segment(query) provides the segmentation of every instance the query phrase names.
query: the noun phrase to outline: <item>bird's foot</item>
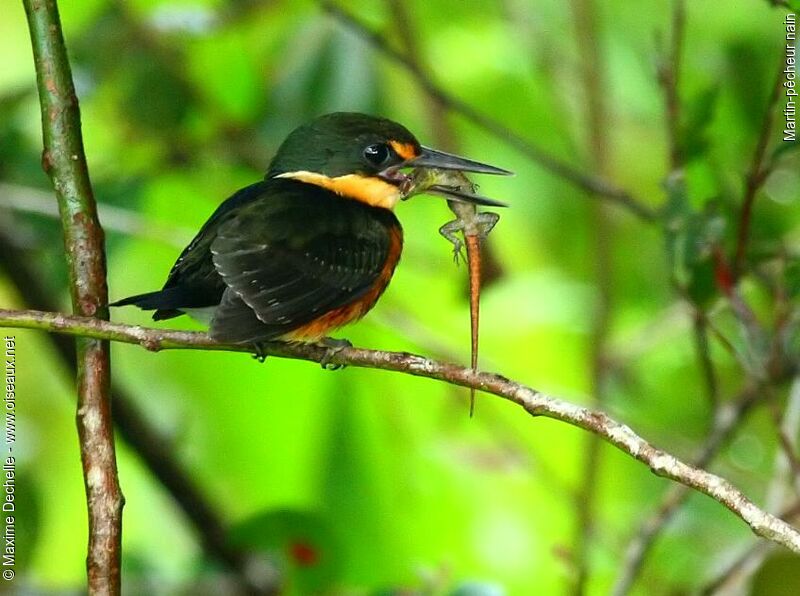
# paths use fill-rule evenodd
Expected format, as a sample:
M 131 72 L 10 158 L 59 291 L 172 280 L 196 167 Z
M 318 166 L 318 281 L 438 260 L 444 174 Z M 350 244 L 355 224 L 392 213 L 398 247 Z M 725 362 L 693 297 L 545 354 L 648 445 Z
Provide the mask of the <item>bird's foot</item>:
M 330 361 L 337 353 L 346 348 L 352 347 L 352 343 L 345 339 L 337 339 L 328 337 L 324 337 L 316 343 L 319 345 L 326 348 L 326 352 L 320 362 L 321 368 L 328 370 L 337 370 L 345 367 L 347 365 L 341 364 L 331 364 Z
M 266 359 L 268 355 L 265 349 L 266 345 L 263 343 L 252 343 L 253 352 L 252 357 L 258 361 L 259 363 L 263 363 Z

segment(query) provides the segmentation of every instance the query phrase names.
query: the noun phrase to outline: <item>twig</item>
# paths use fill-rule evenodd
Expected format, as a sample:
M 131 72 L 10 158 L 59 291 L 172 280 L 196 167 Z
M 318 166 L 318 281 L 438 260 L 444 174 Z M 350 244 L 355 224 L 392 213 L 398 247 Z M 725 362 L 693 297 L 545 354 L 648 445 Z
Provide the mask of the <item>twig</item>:
M 790 522 L 800 514 L 800 501 L 797 501 L 797 488 L 793 502 L 789 507 L 785 507 L 788 479 L 791 478 L 793 487 L 797 486 L 794 451 L 796 441 L 793 440 L 800 418 L 800 378 L 795 378 L 790 388 L 782 420 L 778 421 L 778 431 L 789 444 L 783 450 L 776 453 L 775 471 L 765 498 L 765 507 L 775 510 L 783 509 L 782 518 Z M 769 542 L 757 541 L 730 564 L 699 592 L 705 596 L 741 593 L 744 584 L 757 572 L 768 555 L 775 550 L 776 544 Z
M 765 559 L 776 547 L 774 543 L 763 541 L 755 541 L 753 545 L 741 552 L 725 570 L 698 592 L 705 595 L 730 596 L 744 593 L 746 584 L 761 567 Z M 776 450 L 774 457 L 773 472 L 769 483 L 766 487 L 763 508 L 770 511 L 785 511 L 781 515 L 782 519 L 792 522 L 792 518 L 798 511 L 797 497 L 787 498 L 792 470 L 786 455 L 782 450 Z M 793 428 L 797 428 L 797 418 L 800 413 L 800 382 L 795 379 L 790 390 L 783 423 L 790 424 Z M 767 399 L 771 405 L 776 404 L 773 395 L 769 395 Z M 792 506 L 786 507 L 786 502 L 793 502 Z
M 55 0 L 23 0 L 32 42 L 41 110 L 44 148 L 42 160 L 44 169 L 51 177 L 60 209 L 69 274 L 73 311 L 97 321 L 108 318 L 104 238 L 98 219 L 81 137 L 79 110 Z M 121 529 L 123 498 L 118 481 L 109 394 L 110 374 L 109 344 L 101 338 L 80 337 L 77 341 L 77 422 L 89 518 L 89 538 L 87 560 L 88 590 L 90 594 L 120 594 Z
M 715 411 L 719 404 L 719 394 L 716 370 L 712 360 L 710 351 L 709 332 L 706 315 L 705 313 L 697 309 L 692 305 L 694 310 L 692 322 L 693 326 L 693 333 L 698 361 L 705 385 L 707 398 L 712 410 Z
M 794 490 L 796 496 L 800 496 L 800 460 L 797 453 L 797 435 L 800 428 L 800 378 L 795 378 L 790 389 L 783 412 L 779 411 L 778 404 L 773 400 L 769 400 L 781 452 L 785 462 L 786 471 L 790 479 L 790 483 Z
M 670 169 L 674 171 L 683 167 L 685 159 L 681 131 L 681 106 L 678 92 L 682 59 L 685 22 L 686 18 L 685 9 L 685 0 L 673 0 L 672 19 L 669 56 L 661 61 L 658 71 L 658 78 L 664 92 L 667 132 L 670 157 Z
M 440 103 L 514 148 L 527 157 L 555 175 L 590 193 L 623 207 L 641 219 L 653 222 L 657 217 L 657 213 L 628 192 L 619 188 L 608 181 L 587 175 L 535 145 L 512 130 L 445 91 L 415 65 L 406 54 L 393 48 L 383 36 L 374 31 L 351 14 L 331 1 L 321 0 L 320 4 L 324 10 L 339 21 L 357 32 L 362 38 L 387 56 L 407 69 L 414 77 L 427 94 L 437 97 Z
M 582 60 L 581 77 L 585 95 L 588 134 L 587 147 L 593 173 L 604 177 L 609 151 L 607 119 L 604 49 L 598 33 L 597 4 L 592 0 L 573 0 L 572 5 L 576 26 L 575 33 Z M 595 258 L 595 278 L 598 291 L 589 346 L 593 405 L 601 408 L 606 400 L 607 387 L 611 372 L 609 349 L 609 335 L 612 312 L 612 262 L 614 227 L 607 205 L 595 200 L 590 206 L 593 235 L 593 244 L 590 256 Z M 583 480 L 577 504 L 577 519 L 574 551 L 577 570 L 573 592 L 577 596 L 584 594 L 591 569 L 590 556 L 595 527 L 595 513 L 602 452 L 602 443 L 597 435 L 589 435 L 584 451 Z
M 417 36 L 411 21 L 406 0 L 388 0 L 388 7 L 391 11 L 392 21 L 404 48 L 406 56 L 405 61 L 412 72 L 418 73 L 427 80 L 430 80 L 430 74 L 421 57 L 417 41 Z M 446 116 L 447 105 L 440 94 L 430 93 L 428 87 L 423 86 L 430 100 L 430 118 L 428 119 L 434 140 L 444 149 L 448 151 L 455 150 L 454 145 L 455 136 L 451 127 L 447 121 Z
M 645 560 L 660 533 L 669 522 L 690 494 L 686 486 L 674 486 L 667 493 L 654 513 L 641 524 L 626 549 L 622 568 L 612 591 L 613 596 L 623 596 L 629 593 L 644 564 Z M 755 388 L 748 388 L 731 404 L 722 404 L 716 411 L 715 425 L 698 454 L 693 460 L 693 465 L 700 468 L 707 466 L 743 421 L 745 416 L 755 404 L 760 394 Z
M 740 584 L 750 578 L 769 554 L 775 550 L 776 545 L 770 542 L 756 541 L 754 544 L 733 561 L 728 567 L 698 593 L 707 596 L 724 593 L 739 593 L 730 591 L 728 589 Z M 780 517 L 789 522 L 794 522 L 800 513 L 800 502 L 796 502 L 781 513 Z
M 771 168 L 764 165 L 765 156 L 773 123 L 775 109 L 784 79 L 784 61 L 782 53 L 779 71 L 767 102 L 760 131 L 745 181 L 743 198 L 733 266 L 735 276 L 739 277 L 743 272 L 747 244 L 749 235 L 753 207 L 757 192 L 767 178 Z
M 624 424 L 615 421 L 602 412 L 579 406 L 545 394 L 496 374 L 480 372 L 452 364 L 434 361 L 414 354 L 350 348 L 342 349 L 331 357 L 327 348 L 316 344 L 271 342 L 261 345 L 264 354 L 281 357 L 319 362 L 325 358 L 328 363 L 393 371 L 443 381 L 451 384 L 479 389 L 517 404 L 532 416 L 545 416 L 596 434 L 625 453 L 647 465 L 656 475 L 676 481 L 711 497 L 743 520 L 757 534 L 800 554 L 800 531 L 759 508 L 727 480 L 684 462 L 649 443 Z M 13 311 L 0 309 L 0 327 L 26 328 L 139 345 L 151 351 L 170 349 L 194 349 L 216 351 L 250 352 L 253 347 L 245 345 L 228 345 L 217 343 L 201 332 L 164 330 L 125 325 L 92 318 L 38 311 Z
M 658 70 L 658 81 L 663 90 L 664 96 L 666 130 L 669 152 L 669 170 L 671 175 L 683 168 L 685 164 L 685 148 L 682 135 L 681 104 L 679 91 L 681 70 L 683 58 L 684 34 L 686 22 L 686 11 L 685 0 L 673 0 L 672 6 L 669 51 L 668 55 L 660 59 Z M 692 303 L 692 328 L 698 363 L 705 383 L 707 396 L 712 410 L 716 408 L 718 401 L 718 390 L 715 370 L 711 359 L 706 316 Z
M 194 230 L 179 226 L 165 226 L 145 220 L 146 218 L 131 210 L 98 202 L 97 209 L 105 230 L 121 233 L 159 242 L 171 246 L 179 248 L 185 247 L 195 234 Z M 58 206 L 52 202 L 52 193 L 37 188 L 5 183 L 0 183 L 0 211 L 7 209 L 19 212 L 42 215 L 51 218 L 59 218 Z

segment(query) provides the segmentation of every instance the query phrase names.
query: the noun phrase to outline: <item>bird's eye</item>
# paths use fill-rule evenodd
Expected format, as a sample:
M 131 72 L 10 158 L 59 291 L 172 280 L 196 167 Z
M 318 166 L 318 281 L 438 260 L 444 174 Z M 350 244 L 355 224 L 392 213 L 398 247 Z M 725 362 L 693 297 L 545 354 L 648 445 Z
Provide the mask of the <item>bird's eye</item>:
M 379 166 L 385 163 L 389 158 L 391 154 L 389 147 L 386 144 L 381 143 L 368 146 L 364 151 L 364 158 L 373 165 Z

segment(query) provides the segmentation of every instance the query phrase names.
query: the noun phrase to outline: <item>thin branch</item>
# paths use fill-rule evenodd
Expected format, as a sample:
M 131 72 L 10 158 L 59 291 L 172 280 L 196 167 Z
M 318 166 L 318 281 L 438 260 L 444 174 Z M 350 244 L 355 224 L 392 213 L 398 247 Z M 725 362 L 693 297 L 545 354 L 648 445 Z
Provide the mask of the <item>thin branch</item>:
M 383 36 L 373 30 L 347 11 L 330 1 L 322 0 L 320 3 L 323 9 L 340 22 L 355 31 L 366 41 L 382 53 L 408 70 L 427 94 L 436 97 L 440 103 L 514 148 L 527 157 L 555 175 L 590 193 L 623 207 L 638 217 L 646 221 L 654 221 L 657 217 L 657 213 L 628 192 L 603 179 L 588 175 L 537 146 L 507 127 L 477 110 L 467 103 L 453 96 L 439 86 L 415 65 L 413 61 L 404 53 L 394 49 Z
M 104 236 L 98 220 L 83 147 L 79 109 L 55 0 L 23 0 L 32 43 L 41 111 L 44 149 L 42 159 L 43 167 L 51 178 L 59 204 L 69 273 L 73 312 L 98 320 L 108 318 Z M 123 498 L 118 481 L 109 391 L 110 379 L 109 344 L 101 338 L 79 337 L 77 341 L 77 422 L 88 509 L 89 533 L 87 561 L 88 589 L 90 594 L 120 594 L 121 529 Z
M 738 557 L 721 573 L 697 593 L 706 596 L 739 593 L 734 591 L 736 587 L 741 588 L 743 583 L 749 579 L 761 566 L 762 562 L 777 548 L 773 542 L 756 541 Z M 790 523 L 795 522 L 800 513 L 800 502 L 795 502 L 782 513 L 780 517 Z
M 328 348 L 316 344 L 269 342 L 261 346 L 263 354 L 316 362 L 325 360 L 331 364 L 347 365 L 392 371 L 443 381 L 451 384 L 479 389 L 517 404 L 532 416 L 545 416 L 596 434 L 625 453 L 647 465 L 655 475 L 676 481 L 711 497 L 743 520 L 755 534 L 782 545 L 800 554 L 800 531 L 759 508 L 727 480 L 686 463 L 650 444 L 627 426 L 608 417 L 605 413 L 576 405 L 547 395 L 497 374 L 478 372 L 454 364 L 438 362 L 411 353 L 378 351 L 355 348 L 346 348 L 330 356 Z M 92 318 L 37 311 L 14 311 L 0 309 L 0 327 L 25 328 L 139 345 L 151 351 L 170 349 L 193 349 L 217 351 L 252 352 L 252 346 L 219 344 L 201 332 L 164 330 L 125 325 Z
M 427 80 L 431 80 L 429 71 L 422 59 L 418 45 L 418 39 L 409 15 L 408 4 L 405 0 L 388 0 L 388 6 L 392 15 L 392 22 L 402 43 L 406 56 L 405 61 L 412 72 L 418 73 Z M 447 105 L 440 94 L 430 93 L 428 87 L 423 85 L 423 88 L 431 101 L 429 105 L 430 115 L 427 121 L 431 128 L 433 139 L 447 151 L 455 150 L 455 133 L 446 118 Z
M 97 209 L 105 230 L 133 236 L 139 238 L 151 240 L 181 249 L 187 245 L 195 233 L 192 229 L 180 226 L 166 226 L 150 221 L 135 211 L 98 202 Z M 52 202 L 52 193 L 37 188 L 5 183 L 0 183 L 0 211 L 7 209 L 19 212 L 41 215 L 50 218 L 60 218 L 58 207 Z
M 587 146 L 591 171 L 601 177 L 606 174 L 609 151 L 604 49 L 598 30 L 597 6 L 594 0 L 573 0 L 572 7 L 576 25 L 575 34 L 581 57 L 581 81 L 584 89 L 588 133 Z M 598 290 L 589 345 L 593 406 L 602 407 L 605 402 L 611 371 L 609 348 L 609 338 L 612 314 L 613 241 L 615 234 L 615 226 L 607 204 L 594 200 L 589 206 L 592 224 L 593 242 L 588 257 L 594 259 L 595 283 Z M 577 596 L 585 593 L 591 569 L 590 552 L 595 533 L 595 516 L 598 498 L 598 480 L 601 476 L 602 443 L 597 435 L 590 434 L 584 448 L 583 481 L 577 503 L 577 524 L 574 548 L 575 563 L 577 570 L 573 592 Z
M 684 34 L 686 17 L 685 0 L 673 0 L 671 33 L 669 55 L 661 60 L 658 71 L 658 79 L 663 89 L 666 115 L 666 123 L 670 160 L 670 170 L 674 171 L 683 167 L 685 159 L 681 131 L 681 108 L 679 92 L 679 85 L 683 51 Z
M 737 277 L 742 274 L 751 224 L 752 212 L 757 192 L 766 180 L 771 168 L 764 165 L 765 157 L 773 124 L 775 108 L 783 86 L 785 62 L 781 53 L 780 67 L 765 108 L 760 131 L 745 181 L 745 185 L 733 266 L 734 272 Z
M 673 0 L 671 15 L 671 24 L 669 50 L 668 54 L 660 58 L 658 69 L 658 81 L 663 90 L 667 141 L 669 152 L 669 171 L 671 176 L 685 166 L 685 149 L 682 136 L 681 107 L 679 88 L 685 35 L 686 17 L 685 0 Z M 706 315 L 692 304 L 692 318 L 694 342 L 699 365 L 705 384 L 707 397 L 712 409 L 716 409 L 718 402 L 718 385 L 712 359 L 711 358 Z
M 695 309 L 693 313 L 693 334 L 698 362 L 704 381 L 708 401 L 713 411 L 716 410 L 719 404 L 719 391 L 716 370 L 714 366 L 710 351 L 709 331 L 706 314 L 699 310 Z
M 800 378 L 796 378 L 792 384 L 783 411 L 779 411 L 778 404 L 773 398 L 770 402 L 781 454 L 784 459 L 786 471 L 796 496 L 800 496 L 800 459 L 797 453 L 797 436 L 800 429 Z
M 706 595 L 738 594 L 745 589 L 745 585 L 761 567 L 764 561 L 778 547 L 772 542 L 756 541 L 744 551 L 698 593 Z M 786 478 L 793 475 L 793 466 L 790 462 L 793 458 L 785 451 L 777 451 L 775 471 L 766 495 L 766 506 L 772 509 L 784 508 L 781 518 L 793 523 L 800 514 L 800 503 L 795 495 L 794 503 L 785 508 L 787 483 L 793 485 L 797 494 L 797 477 Z M 782 420 L 778 423 L 779 431 L 789 442 L 789 451 L 793 453 L 796 447 L 795 437 L 800 419 L 800 378 L 795 378 L 790 388 Z
M 623 596 L 629 593 L 644 564 L 647 557 L 660 533 L 671 520 L 690 494 L 686 486 L 673 486 L 667 493 L 654 513 L 641 524 L 626 549 L 621 571 L 612 590 L 613 596 Z M 731 404 L 724 403 L 717 409 L 714 427 L 697 455 L 693 460 L 693 465 L 702 469 L 708 465 L 743 421 L 746 415 L 758 400 L 759 392 L 753 388 L 748 388 Z

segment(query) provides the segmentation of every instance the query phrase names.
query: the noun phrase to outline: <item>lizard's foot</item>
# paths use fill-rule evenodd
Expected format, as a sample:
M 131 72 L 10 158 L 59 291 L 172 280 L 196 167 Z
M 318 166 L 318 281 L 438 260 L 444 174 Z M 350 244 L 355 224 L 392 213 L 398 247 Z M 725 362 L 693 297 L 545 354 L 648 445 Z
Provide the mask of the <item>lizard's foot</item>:
M 268 355 L 265 350 L 265 344 L 256 342 L 252 344 L 253 352 L 252 357 L 258 361 L 259 363 L 263 363 L 266 359 Z
M 458 266 L 460 262 L 466 263 L 467 259 L 464 254 L 463 249 L 463 244 L 460 240 L 455 242 L 454 241 L 453 256 L 455 265 Z
M 460 260 L 466 263 L 466 259 L 463 253 L 463 243 L 456 233 L 463 231 L 463 223 L 459 220 L 453 220 L 440 227 L 439 232 L 446 239 L 453 244 L 453 254 L 455 263 L 457 266 Z
M 326 352 L 320 362 L 321 368 L 328 370 L 337 370 L 345 367 L 347 365 L 339 364 L 331 364 L 330 361 L 335 355 L 343 349 L 350 347 L 352 347 L 352 343 L 345 339 L 336 339 L 328 337 L 325 337 L 318 341 L 318 345 L 326 348 Z

